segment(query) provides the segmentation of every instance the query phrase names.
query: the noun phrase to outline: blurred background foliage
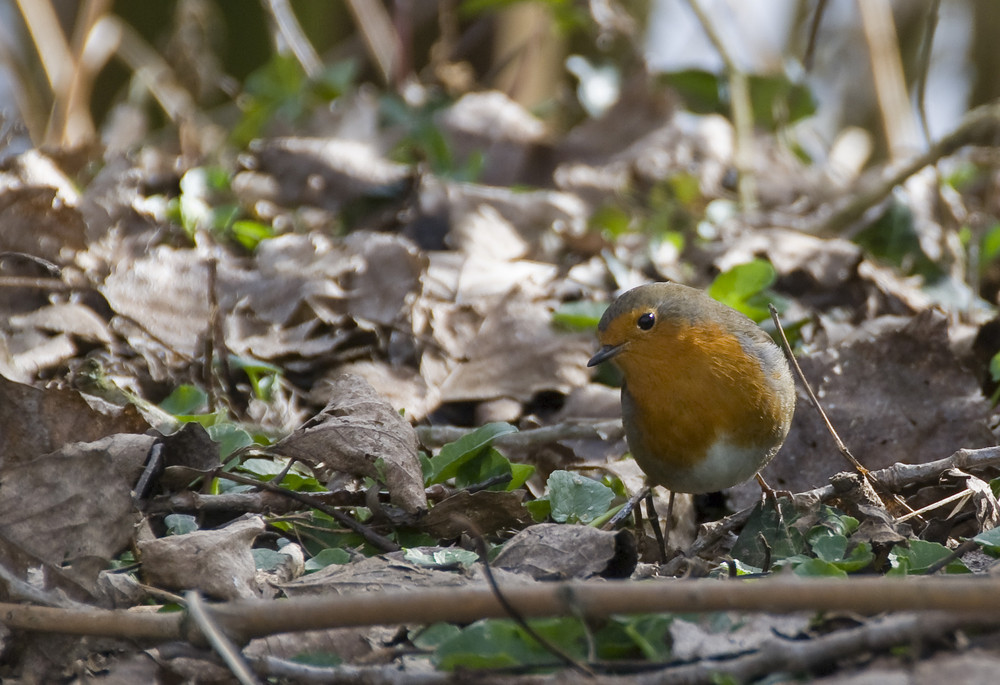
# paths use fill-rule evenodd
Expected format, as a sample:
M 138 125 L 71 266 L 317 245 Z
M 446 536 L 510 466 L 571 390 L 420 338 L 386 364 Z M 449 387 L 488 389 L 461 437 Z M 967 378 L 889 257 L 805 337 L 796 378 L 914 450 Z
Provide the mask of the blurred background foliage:
M 92 161 L 110 153 L 133 150 L 152 140 L 176 147 L 187 167 L 224 163 L 255 138 L 274 135 L 324 135 L 323 120 L 337 114 L 345 95 L 361 93 L 378 101 L 382 125 L 396 132 L 384 154 L 404 163 L 427 163 L 432 172 L 456 180 L 490 182 L 482 154 L 458 155 L 442 137 L 434 115 L 468 92 L 499 90 L 545 122 L 540 143 L 595 156 L 613 154 L 623 144 L 619 138 L 602 139 L 601 125 L 638 112 L 658 97 L 663 99 L 662 120 L 681 114 L 721 114 L 733 122 L 735 139 L 733 187 L 747 210 L 757 201 L 750 167 L 768 170 L 768 160 L 747 159 L 740 143 L 755 135 L 770 135 L 805 164 L 829 164 L 845 139 L 853 141 L 852 165 L 868 170 L 910 158 L 959 125 L 969 109 L 997 98 L 1000 55 L 993 47 L 1000 24 L 1000 5 L 992 0 L 745 0 L 551 0 L 527 2 L 508 0 L 344 0 L 169 0 L 0 0 L 0 106 L 5 157 L 38 146 Z M 885 263 L 934 282 L 964 259 L 970 266 L 959 277 L 992 302 L 1000 286 L 996 267 L 1000 230 L 990 158 L 969 155 L 944 170 L 943 188 L 963 195 L 968 217 L 937 246 L 918 232 L 907 207 L 892 204 L 849 236 Z M 595 208 L 591 226 L 610 239 L 639 230 L 678 252 L 713 204 L 682 174 L 651 188 L 637 187 Z M 554 186 L 543 162 L 539 175 L 518 183 Z
M 397 0 L 393 2 L 306 0 L 172 0 L 161 2 L 94 0 L 5 0 L 0 3 L 2 58 L 5 74 L 0 104 L 7 118 L 27 128 L 32 144 L 84 144 L 106 124 L 115 104 L 129 97 L 130 84 L 139 71 L 164 66 L 201 108 L 236 102 L 254 80 L 279 56 L 292 57 L 310 79 L 318 78 L 303 49 L 322 65 L 355 64 L 354 85 L 369 84 L 397 92 L 412 78 L 454 96 L 471 90 L 498 89 L 563 128 L 602 111 L 636 74 L 657 73 L 684 96 L 685 107 L 693 112 L 728 111 L 725 70 L 734 66 L 750 75 L 755 124 L 769 129 L 811 115 L 811 127 L 827 141 L 846 126 L 859 126 L 871 133 L 879 160 L 889 147 L 879 108 L 877 75 L 869 62 L 860 4 L 843 0 L 784 0 L 736 3 L 729 0 L 701 0 L 698 4 L 717 36 L 714 45 L 699 28 L 688 0 L 614 0 L 516 2 L 512 0 Z M 957 114 L 998 96 L 1000 60 L 992 42 L 1000 26 L 1000 6 L 990 0 L 877 1 L 865 4 L 890 13 L 895 52 L 913 99 L 924 92 L 933 135 L 953 128 Z M 82 108 L 95 124 L 84 124 Z M 721 59 L 719 45 L 730 54 Z

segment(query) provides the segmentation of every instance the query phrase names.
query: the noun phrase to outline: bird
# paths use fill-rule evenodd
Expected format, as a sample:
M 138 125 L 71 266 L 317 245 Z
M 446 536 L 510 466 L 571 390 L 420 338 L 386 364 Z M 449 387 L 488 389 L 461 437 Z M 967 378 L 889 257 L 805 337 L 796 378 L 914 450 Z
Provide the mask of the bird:
M 610 361 L 622 372 L 621 405 L 625 436 L 631 454 L 652 485 L 664 486 L 672 493 L 706 493 L 724 490 L 756 476 L 764 489 L 766 485 L 758 472 L 774 458 L 789 432 L 795 406 L 796 392 L 788 361 L 771 337 L 748 317 L 695 288 L 670 282 L 641 285 L 621 294 L 605 311 L 596 329 L 600 348 L 587 363 L 588 368 Z

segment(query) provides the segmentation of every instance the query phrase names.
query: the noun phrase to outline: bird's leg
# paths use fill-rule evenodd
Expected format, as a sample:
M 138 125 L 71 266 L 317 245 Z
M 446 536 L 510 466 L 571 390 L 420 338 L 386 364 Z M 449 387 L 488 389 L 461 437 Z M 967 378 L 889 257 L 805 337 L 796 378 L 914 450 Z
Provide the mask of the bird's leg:
M 779 497 L 784 496 L 791 498 L 792 493 L 788 491 L 777 491 L 770 487 L 761 475 L 758 472 L 755 477 L 761 489 L 763 501 L 771 504 L 774 508 L 780 522 L 783 515 L 778 500 Z
M 654 504 L 652 489 L 650 487 L 647 491 L 645 499 L 646 509 L 646 515 L 649 520 L 659 547 L 661 563 L 665 564 L 667 560 L 666 540 L 669 533 L 675 493 L 671 490 L 668 502 L 668 507 L 666 523 L 667 527 L 667 537 L 662 531 Z
M 755 475 L 755 477 L 761 489 L 763 497 L 776 503 L 777 496 L 775 490 L 771 488 L 758 471 Z

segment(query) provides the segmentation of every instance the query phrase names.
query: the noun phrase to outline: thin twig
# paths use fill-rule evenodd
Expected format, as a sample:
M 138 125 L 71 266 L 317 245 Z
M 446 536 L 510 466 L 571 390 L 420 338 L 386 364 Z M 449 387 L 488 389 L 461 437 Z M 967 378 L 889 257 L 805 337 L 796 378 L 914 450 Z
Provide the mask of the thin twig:
M 966 488 L 943 499 L 932 503 L 917 510 L 908 513 L 894 520 L 898 523 L 903 522 L 919 515 L 935 509 L 957 500 L 971 497 L 972 491 Z
M 777 310 L 773 304 L 769 303 L 768 308 L 772 319 L 780 336 L 786 355 L 793 366 L 806 392 L 811 403 L 819 414 L 828 431 L 833 438 L 839 453 L 861 474 L 866 477 L 869 472 L 853 455 L 842 440 L 826 414 L 796 358 L 792 351 L 789 343 L 780 321 Z
M 215 624 L 207 612 L 205 605 L 198 592 L 194 591 L 187 591 L 186 596 L 188 604 L 188 614 L 198 627 L 202 634 L 220 656 L 233 674 L 242 685 L 259 685 L 258 680 L 243 659 L 238 649 Z
M 621 419 L 596 422 L 569 422 L 500 435 L 492 441 L 493 446 L 515 449 L 524 449 L 566 440 L 598 439 L 603 440 L 614 440 L 622 438 L 624 434 Z M 450 426 L 419 426 L 416 430 L 421 444 L 429 448 L 438 447 L 457 440 L 474 431 L 472 429 Z
M 729 84 L 729 95 L 735 136 L 734 164 L 739 175 L 738 190 L 741 205 L 744 211 L 756 209 L 757 193 L 753 165 L 753 115 L 748 78 L 745 72 L 740 69 L 730 54 L 723 39 L 716 31 L 710 17 L 705 13 L 698 0 L 686 0 L 723 63 Z
M 862 29 L 868 48 L 875 91 L 891 161 L 895 161 L 912 153 L 916 146 L 916 127 L 908 94 L 899 47 L 899 43 L 889 0 L 865 0 L 858 3 Z
M 517 585 L 504 588 L 505 599 L 525 618 L 579 614 L 592 619 L 631 613 L 741 611 L 776 613 L 807 611 L 859 612 L 868 616 L 886 611 L 951 612 L 974 622 L 985 617 L 995 621 L 1000 611 L 1000 578 L 984 574 L 955 576 L 890 578 L 859 576 L 848 579 L 774 577 L 746 582 L 729 582 L 707 579 L 643 581 L 573 581 Z M 440 622 L 468 623 L 485 618 L 506 618 L 510 615 L 490 588 L 476 587 L 426 589 L 422 591 L 362 592 L 342 595 L 293 597 L 282 601 L 248 600 L 213 604 L 212 618 L 226 633 L 244 639 L 280 633 L 339 627 Z M 0 603 L 0 623 L 13 629 L 81 635 L 125 636 L 134 639 L 175 640 L 190 637 L 182 615 L 139 613 L 125 610 L 67 609 Z
M 321 59 L 313 46 L 305 34 L 292 9 L 288 0 L 265 0 L 262 4 L 269 13 L 274 21 L 277 31 L 302 67 L 308 78 L 316 79 L 320 76 L 323 67 Z
M 819 235 L 829 235 L 840 232 L 842 228 L 858 220 L 870 209 L 886 198 L 895 188 L 926 167 L 970 144 L 989 144 L 997 133 L 1000 122 L 1000 104 L 990 103 L 973 109 L 965 115 L 961 124 L 953 131 L 936 142 L 924 153 L 913 158 L 883 180 L 862 184 L 835 204 L 829 213 L 800 228 L 807 233 Z
M 312 495 L 284 488 L 267 481 L 263 481 L 218 469 L 211 475 L 242 484 L 253 485 L 282 495 L 325 513 L 335 519 L 339 524 L 360 535 L 368 542 L 381 551 L 386 552 L 399 551 L 400 547 L 393 541 L 377 533 L 336 508 L 329 506 Z
M 869 470 L 858 461 L 850 451 L 840 437 L 819 401 L 793 353 L 779 318 L 777 310 L 773 304 L 769 302 L 768 307 L 772 319 L 780 336 L 784 349 L 806 391 L 811 403 L 820 415 L 826 427 L 833 438 L 838 450 L 841 454 L 873 488 L 877 492 L 888 495 L 893 498 L 894 502 L 905 510 L 912 512 L 911 507 L 897 494 L 882 486 Z
M 512 620 L 544 649 L 555 656 L 567 666 L 580 673 L 587 676 L 594 676 L 593 671 L 537 632 L 527 621 L 524 617 L 506 598 L 495 579 L 489 561 L 489 550 L 484 538 L 473 521 L 466 519 L 467 532 L 475 544 L 479 559 L 482 564 L 486 580 L 497 601 L 504 609 Z
M 917 66 L 917 108 L 925 141 L 929 144 L 932 140 L 926 108 L 926 88 L 930 65 L 933 45 L 940 9 L 940 0 L 931 0 L 927 7 L 924 36 L 922 40 L 920 54 Z

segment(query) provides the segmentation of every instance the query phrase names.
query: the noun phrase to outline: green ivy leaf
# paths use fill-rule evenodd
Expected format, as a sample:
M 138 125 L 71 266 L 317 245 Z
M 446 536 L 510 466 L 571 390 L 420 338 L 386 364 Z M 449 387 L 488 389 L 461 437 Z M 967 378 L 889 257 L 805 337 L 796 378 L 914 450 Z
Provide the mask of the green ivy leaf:
M 316 571 L 331 565 L 342 565 L 351 562 L 351 556 L 345 549 L 337 548 L 325 548 L 305 562 L 305 570 L 307 573 Z
M 239 449 L 246 447 L 254 443 L 253 437 L 245 430 L 235 424 L 226 422 L 228 423 L 217 423 L 206 428 L 207 431 L 212 440 L 220 444 L 220 457 L 223 462 L 234 452 Z
M 441 644 L 433 655 L 433 660 L 439 669 L 449 671 L 461 668 L 476 669 L 553 664 L 553 656 L 519 626 L 510 620 L 481 620 L 463 629 L 456 637 Z M 555 618 L 530 621 L 531 627 L 540 635 L 576 658 L 586 659 L 586 635 L 580 620 L 573 618 Z
M 776 282 L 777 274 L 773 266 L 767 261 L 758 259 L 747 263 L 738 265 L 729 270 L 718 275 L 708 289 L 708 294 L 715 299 L 741 312 L 758 323 L 769 317 L 768 302 L 772 300 L 780 312 L 785 307 L 785 303 L 768 289 Z
M 484 450 L 490 446 L 497 437 L 510 433 L 516 432 L 516 427 L 504 422 L 494 422 L 483 426 L 476 430 L 441 448 L 439 454 L 431 459 L 433 472 L 427 484 L 439 483 L 456 476 L 459 468 L 464 464 L 477 456 Z
M 806 560 L 799 564 L 795 565 L 793 571 L 795 575 L 802 577 L 817 577 L 840 578 L 846 578 L 847 574 L 835 564 L 816 558 Z
M 614 492 L 608 487 L 596 481 L 578 474 L 562 470 L 552 472 L 547 483 L 549 501 L 551 505 L 551 516 L 556 522 L 589 523 L 607 511 L 614 498 Z
M 749 566 L 762 569 L 766 560 L 766 552 L 759 538 L 763 536 L 771 550 L 770 560 L 772 564 L 793 556 L 806 553 L 806 543 L 801 533 L 792 524 L 799 518 L 793 503 L 787 496 L 777 499 L 781 512 L 780 517 L 771 502 L 758 502 L 730 552 L 732 557 Z
M 907 541 L 909 546 L 895 545 L 888 555 L 891 567 L 887 575 L 892 576 L 914 575 L 924 573 L 927 569 L 950 555 L 952 550 L 939 543 L 915 539 Z M 967 573 L 971 572 L 959 559 L 949 563 L 944 569 L 946 573 Z
M 289 555 L 278 551 L 265 548 L 253 548 L 251 552 L 257 570 L 272 571 L 276 569 L 283 564 L 289 559 Z
M 817 558 L 825 561 L 832 562 L 843 559 L 847 548 L 848 542 L 847 538 L 841 535 L 829 534 L 816 538 L 811 545 L 813 551 Z
M 419 549 L 405 549 L 404 558 L 412 563 L 422 566 L 434 568 L 453 567 L 469 568 L 479 560 L 479 555 L 472 551 L 460 548 L 447 548 L 430 551 Z
M 204 390 L 194 385 L 185 384 L 177 387 L 159 405 L 161 409 L 174 416 L 193 414 L 207 406 L 208 396 Z
M 981 546 L 984 552 L 994 557 L 1000 556 L 1000 528 L 995 527 L 971 538 Z M 990 483 L 992 489 L 995 483 L 1000 482 L 1000 479 L 996 479 Z
M 455 625 L 447 623 L 435 623 L 421 630 L 410 639 L 416 647 L 423 650 L 434 650 L 449 640 L 456 638 L 462 629 Z
M 197 531 L 200 528 L 194 516 L 183 514 L 170 514 L 164 517 L 164 523 L 166 527 L 168 535 L 181 535 Z

